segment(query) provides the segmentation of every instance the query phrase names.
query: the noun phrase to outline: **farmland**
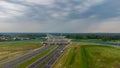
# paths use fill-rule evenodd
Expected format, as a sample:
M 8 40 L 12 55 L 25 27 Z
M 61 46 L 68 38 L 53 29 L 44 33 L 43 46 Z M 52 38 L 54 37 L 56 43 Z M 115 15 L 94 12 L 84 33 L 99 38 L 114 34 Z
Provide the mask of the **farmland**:
M 86 44 L 88 45 L 76 44 L 72 44 L 68 50 L 61 56 L 53 66 L 53 68 L 120 68 L 120 56 L 119 52 L 120 54 L 120 49 L 118 48 L 113 47 L 109 46 L 99 45 L 90 45 Z

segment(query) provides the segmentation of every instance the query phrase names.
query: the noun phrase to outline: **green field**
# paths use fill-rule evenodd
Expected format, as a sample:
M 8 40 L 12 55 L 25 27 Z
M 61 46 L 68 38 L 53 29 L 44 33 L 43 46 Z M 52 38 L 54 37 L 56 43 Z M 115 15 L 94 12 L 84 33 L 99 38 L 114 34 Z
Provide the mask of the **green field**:
M 76 44 L 72 44 L 68 50 L 61 56 L 53 66 L 53 68 L 120 68 L 120 48 L 111 47 L 111 46 L 95 45 L 88 45 Z
M 0 42 L 0 61 L 1 61 L 12 58 L 15 56 L 22 54 L 30 50 L 37 48 L 41 46 L 41 43 L 37 42 Z

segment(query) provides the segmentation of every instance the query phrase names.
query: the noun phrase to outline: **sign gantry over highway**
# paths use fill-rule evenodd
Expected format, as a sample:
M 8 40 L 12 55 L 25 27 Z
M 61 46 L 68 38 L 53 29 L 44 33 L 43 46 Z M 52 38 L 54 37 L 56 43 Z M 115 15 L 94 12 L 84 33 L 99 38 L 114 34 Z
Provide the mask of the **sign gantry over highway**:
M 43 41 L 43 45 L 66 45 L 70 43 L 70 40 L 66 38 L 64 37 L 66 36 L 58 36 L 47 34 L 47 38 L 46 36 L 47 39 L 44 43 Z

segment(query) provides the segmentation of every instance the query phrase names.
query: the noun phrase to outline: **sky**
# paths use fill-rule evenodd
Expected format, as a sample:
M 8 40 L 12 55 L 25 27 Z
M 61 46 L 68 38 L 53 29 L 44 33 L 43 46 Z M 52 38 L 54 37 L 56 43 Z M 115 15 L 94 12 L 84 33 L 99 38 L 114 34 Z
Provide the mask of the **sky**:
M 0 32 L 49 32 L 68 33 L 90 33 L 88 32 L 97 33 L 115 33 L 113 32 L 118 33 L 120 32 L 120 0 L 0 0 Z

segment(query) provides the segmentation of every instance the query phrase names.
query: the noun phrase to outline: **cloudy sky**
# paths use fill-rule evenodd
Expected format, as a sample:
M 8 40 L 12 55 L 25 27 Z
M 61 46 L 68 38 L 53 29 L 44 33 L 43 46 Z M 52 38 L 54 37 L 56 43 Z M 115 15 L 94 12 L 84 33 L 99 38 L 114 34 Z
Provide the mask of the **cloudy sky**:
M 0 0 L 0 32 L 68 32 L 75 32 L 79 33 L 84 32 L 84 33 L 93 32 L 120 32 L 120 0 Z

